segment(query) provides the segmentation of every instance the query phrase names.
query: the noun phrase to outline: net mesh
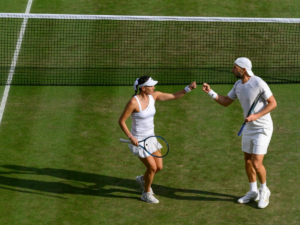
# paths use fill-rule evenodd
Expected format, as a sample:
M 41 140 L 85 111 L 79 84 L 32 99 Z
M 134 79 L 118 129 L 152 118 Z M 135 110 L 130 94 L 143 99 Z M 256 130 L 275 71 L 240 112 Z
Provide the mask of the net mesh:
M 125 17 L 108 18 L 100 17 L 68 18 L 64 17 L 44 18 L 22 15 L 6 17 L 0 14 L 0 85 L 6 85 L 8 76 L 13 66 L 13 76 L 10 85 L 133 85 L 134 80 L 138 77 L 146 75 L 158 80 L 161 85 L 187 84 L 194 80 L 200 83 L 206 82 L 213 84 L 231 84 L 237 81 L 231 71 L 235 59 L 239 57 L 248 57 L 252 62 L 254 74 L 262 78 L 269 83 L 300 83 L 300 23 L 294 22 L 290 23 L 276 22 L 231 21 L 227 17 L 226 21 L 192 20 L 156 20 L 150 17 L 129 19 Z M 18 57 L 14 57 L 18 42 L 20 46 Z M 21 39 L 20 32 L 23 26 L 24 33 Z M 24 17 L 28 18 L 26 25 L 24 23 Z M 11 65 L 14 60 L 15 66 Z

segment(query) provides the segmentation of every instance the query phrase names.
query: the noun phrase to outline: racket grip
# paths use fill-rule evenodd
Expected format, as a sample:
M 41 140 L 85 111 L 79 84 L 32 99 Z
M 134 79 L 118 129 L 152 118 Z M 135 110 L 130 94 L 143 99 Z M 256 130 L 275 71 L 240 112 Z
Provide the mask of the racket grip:
M 119 141 L 125 143 L 130 143 L 130 140 L 128 140 L 120 138 Z
M 243 130 L 246 124 L 245 122 L 244 122 L 239 132 L 238 131 L 238 136 L 241 136 Z

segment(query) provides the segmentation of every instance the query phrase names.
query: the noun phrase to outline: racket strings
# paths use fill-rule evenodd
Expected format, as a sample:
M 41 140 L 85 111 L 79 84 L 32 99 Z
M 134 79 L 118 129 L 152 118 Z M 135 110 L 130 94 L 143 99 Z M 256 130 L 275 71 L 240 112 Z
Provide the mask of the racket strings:
M 149 138 L 145 141 L 144 146 L 147 151 L 151 153 L 157 152 L 158 151 L 163 156 L 167 154 L 169 149 L 168 144 L 162 139 L 158 137 L 153 137 Z

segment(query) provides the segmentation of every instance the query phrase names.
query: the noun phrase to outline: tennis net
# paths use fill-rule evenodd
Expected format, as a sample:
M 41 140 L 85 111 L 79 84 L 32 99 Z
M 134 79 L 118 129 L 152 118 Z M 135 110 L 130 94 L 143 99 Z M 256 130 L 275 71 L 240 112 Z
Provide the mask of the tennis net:
M 163 85 L 169 85 L 186 84 L 194 80 L 200 83 L 205 82 L 213 84 L 233 84 L 236 80 L 231 72 L 234 61 L 237 57 L 248 57 L 252 62 L 254 74 L 261 77 L 268 83 L 300 83 L 300 19 L 227 18 L 177 17 L 112 16 L 55 15 L 43 14 L 17 14 L 1 13 L 0 18 L 0 85 L 104 85 L 132 85 L 136 78 L 145 75 L 151 76 Z

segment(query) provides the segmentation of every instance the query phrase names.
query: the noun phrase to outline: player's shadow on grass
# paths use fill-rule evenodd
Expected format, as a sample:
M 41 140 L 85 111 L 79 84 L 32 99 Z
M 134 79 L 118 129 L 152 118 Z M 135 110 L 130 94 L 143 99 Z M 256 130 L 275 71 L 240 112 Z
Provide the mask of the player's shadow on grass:
M 134 179 L 127 179 L 95 174 L 69 170 L 48 168 L 37 168 L 13 165 L 2 165 L 1 167 L 7 169 L 4 171 L 0 171 L 0 188 L 29 193 L 46 195 L 61 198 L 66 198 L 66 194 L 84 195 L 115 198 L 128 198 L 139 199 L 141 194 L 141 187 L 138 187 Z M 168 187 L 161 185 L 153 184 L 152 187 L 158 196 L 162 196 L 168 198 L 180 200 L 209 201 L 223 201 L 236 202 L 239 197 L 236 196 L 220 193 L 198 190 L 174 188 Z M 249 206 L 254 206 L 253 204 L 249 204 Z

